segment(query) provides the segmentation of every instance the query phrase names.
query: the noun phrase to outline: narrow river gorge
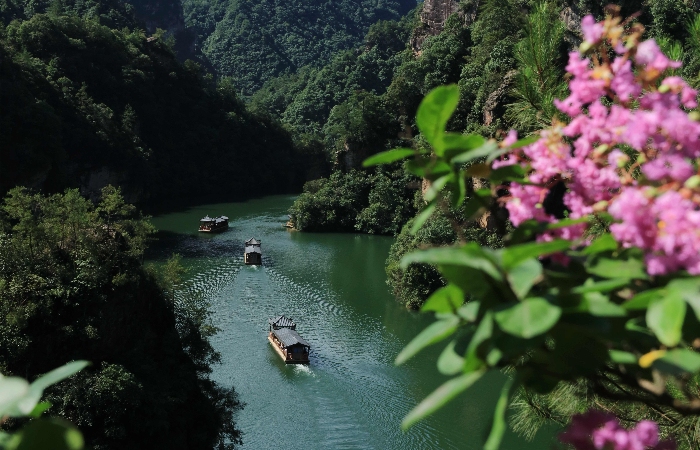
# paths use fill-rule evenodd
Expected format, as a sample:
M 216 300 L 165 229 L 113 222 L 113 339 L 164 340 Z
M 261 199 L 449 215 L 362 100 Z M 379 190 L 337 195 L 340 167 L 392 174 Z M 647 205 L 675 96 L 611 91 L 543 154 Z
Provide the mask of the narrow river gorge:
M 236 421 L 243 434 L 243 449 L 257 450 L 276 449 L 481 449 L 503 377 L 497 374 L 487 378 L 427 420 L 402 433 L 399 421 L 415 404 L 448 378 L 438 373 L 435 364 L 441 345 L 430 349 L 399 368 L 392 363 L 401 348 L 432 320 L 429 316 L 408 311 L 393 299 L 385 282 L 384 263 L 393 239 L 388 237 L 346 234 L 319 234 L 292 232 L 282 226 L 294 197 L 276 196 L 246 202 L 198 206 L 153 217 L 153 222 L 160 231 L 147 256 L 150 262 L 161 262 L 174 253 L 179 253 L 186 268 L 189 288 L 201 293 L 211 305 L 213 323 L 220 331 L 211 339 L 215 349 L 221 353 L 222 363 L 214 367 L 213 378 L 225 386 L 233 385 L 246 405 Z M 309 366 L 285 366 L 266 339 L 267 318 L 283 314 L 293 318 L 300 333 L 312 346 Z M 510 433 L 501 448 L 507 450 L 550 449 L 550 434 L 539 433 L 534 442 L 527 442 Z M 212 235 L 197 232 L 199 218 L 206 216 L 228 215 L 231 219 L 229 230 Z M 252 236 L 262 241 L 263 266 L 244 266 L 242 242 Z

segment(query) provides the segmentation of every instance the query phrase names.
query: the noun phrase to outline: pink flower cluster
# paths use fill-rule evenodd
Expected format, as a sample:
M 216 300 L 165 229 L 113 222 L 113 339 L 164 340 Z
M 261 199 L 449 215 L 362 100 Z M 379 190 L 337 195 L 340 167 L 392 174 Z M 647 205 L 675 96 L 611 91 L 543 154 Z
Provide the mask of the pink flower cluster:
M 606 210 L 617 222 L 611 226 L 612 235 L 625 247 L 637 246 L 645 250 L 647 270 L 651 275 L 681 270 L 700 275 L 700 180 L 697 163 L 700 153 L 700 123 L 686 111 L 697 107 L 697 93 L 680 77 L 663 75 L 681 64 L 666 57 L 653 40 L 640 41 L 642 31 L 638 26 L 626 31 L 617 18 L 609 18 L 597 24 L 591 15 L 582 21 L 584 40 L 580 52 L 571 52 L 566 70 L 571 76 L 569 97 L 555 101 L 556 107 L 570 118 L 569 124 L 557 123 L 541 132 L 539 140 L 493 163 L 494 168 L 512 164 L 521 164 L 528 173 L 528 184 L 512 184 L 506 206 L 515 227 L 530 218 L 543 222 L 557 222 L 557 218 L 542 206 L 553 185 L 564 183 L 566 188 L 563 200 L 569 218 L 578 219 Z M 551 231 L 539 238 L 544 241 L 553 238 L 580 239 L 585 234 L 586 225 L 575 225 Z M 616 56 L 610 61 L 608 49 L 612 49 Z M 510 132 L 507 144 L 515 138 Z
M 566 431 L 559 435 L 559 440 L 563 443 L 571 444 L 576 450 L 676 450 L 676 445 L 671 441 L 659 441 L 658 427 L 655 422 L 647 420 L 640 421 L 634 428 L 628 430 L 622 427 L 617 419 L 612 415 L 603 413 L 594 409 L 586 413 L 574 415 L 570 424 Z

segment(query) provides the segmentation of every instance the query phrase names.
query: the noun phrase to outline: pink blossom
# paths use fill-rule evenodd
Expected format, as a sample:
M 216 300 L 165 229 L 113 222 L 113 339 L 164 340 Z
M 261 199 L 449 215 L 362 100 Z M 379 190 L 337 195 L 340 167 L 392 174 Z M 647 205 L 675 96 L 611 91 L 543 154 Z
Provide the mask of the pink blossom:
M 697 99 L 698 94 L 696 90 L 691 88 L 683 79 L 677 76 L 672 76 L 663 80 L 662 85 L 668 88 L 673 92 L 681 95 L 681 103 L 687 108 L 694 108 L 698 106 Z
M 612 63 L 612 70 L 614 74 L 614 77 L 611 82 L 611 88 L 617 95 L 620 99 L 626 102 L 639 96 L 641 92 L 641 88 L 637 82 L 632 71 L 632 61 L 619 58 Z
M 615 148 L 609 153 L 608 158 L 608 164 L 613 167 L 620 167 L 625 164 L 629 161 L 629 157 L 619 149 Z
M 647 447 L 651 447 L 656 446 L 659 442 L 658 430 L 658 426 L 655 422 L 648 420 L 642 420 L 637 424 L 633 430 L 632 430 L 638 439 L 643 445 Z
M 546 214 L 543 207 L 542 202 L 548 190 L 538 186 L 514 184 L 509 188 L 513 199 L 507 203 L 510 221 L 516 226 L 526 220 L 533 219 L 544 222 L 549 222 L 553 219 Z
M 659 442 L 657 423 L 647 420 L 640 421 L 633 429 L 628 430 L 622 427 L 616 417 L 595 410 L 591 410 L 584 414 L 577 414 L 573 416 L 570 424 L 564 432 L 558 436 L 560 441 L 571 445 L 577 450 L 675 450 L 676 446 L 672 441 Z
M 604 29 L 603 24 L 597 23 L 592 15 L 586 15 L 582 20 L 581 26 L 585 41 L 589 43 L 594 44 L 600 41 L 603 35 Z
M 508 147 L 514 144 L 518 139 L 518 134 L 516 130 L 512 129 L 508 131 L 508 133 L 506 138 L 502 141 L 502 146 L 507 147 Z
M 660 180 L 667 178 L 684 182 L 693 175 L 694 169 L 690 163 L 680 155 L 674 154 L 667 154 L 665 155 L 660 155 L 655 159 L 647 163 L 642 166 L 642 171 L 647 178 L 651 180 Z
M 571 75 L 569 97 L 554 102 L 557 108 L 571 118 L 569 125 L 557 125 L 541 131 L 539 140 L 494 163 L 493 168 L 519 163 L 527 172 L 528 185 L 513 185 L 506 204 L 514 226 L 530 219 L 550 223 L 559 220 L 546 212 L 543 205 L 551 186 L 565 186 L 563 201 L 570 218 L 581 218 L 606 210 L 615 220 L 609 230 L 622 247 L 637 247 L 644 250 L 648 274 L 657 275 L 683 270 L 700 275 L 700 188 L 686 188 L 683 195 L 675 191 L 697 172 L 697 160 L 700 156 L 700 123 L 691 119 L 685 108 L 697 107 L 697 93 L 679 76 L 664 76 L 664 71 L 681 66 L 664 55 L 653 39 L 627 47 L 620 44 L 624 40 L 615 34 L 607 35 L 608 25 L 598 24 L 589 15 L 582 24 L 586 41 L 606 52 L 612 44 L 620 55 L 611 62 L 586 58 L 577 52 L 570 53 L 566 70 Z M 561 237 L 583 243 L 586 228 L 584 224 L 544 232 L 537 240 L 546 240 Z M 621 147 L 640 154 L 631 160 L 636 163 L 627 167 L 630 160 Z M 637 445 L 633 436 L 624 447 L 631 450 Z M 512 131 L 503 145 L 511 145 L 515 138 Z
M 636 64 L 644 65 L 662 72 L 668 69 L 673 69 L 681 67 L 681 62 L 676 61 L 672 61 L 663 54 L 654 40 L 651 40 L 644 41 L 637 45 L 637 52 L 635 58 Z

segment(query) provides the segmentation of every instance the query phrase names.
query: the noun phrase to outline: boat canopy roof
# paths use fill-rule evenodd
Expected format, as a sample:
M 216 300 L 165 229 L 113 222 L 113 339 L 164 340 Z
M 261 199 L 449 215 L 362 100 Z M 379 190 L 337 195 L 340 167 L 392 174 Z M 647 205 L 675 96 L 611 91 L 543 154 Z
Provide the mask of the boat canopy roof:
M 268 320 L 269 324 L 276 327 L 282 327 L 293 328 L 296 326 L 292 319 L 287 317 L 283 315 L 282 315 L 275 318 L 272 318 Z
M 296 345 L 301 345 L 307 347 L 311 347 L 296 331 L 289 328 L 281 328 L 271 331 L 277 338 L 281 343 L 284 348 L 290 347 Z
M 210 218 L 208 215 L 201 219 L 200 218 L 200 222 L 217 222 L 228 221 L 229 218 L 226 216 L 222 216 L 214 218 Z

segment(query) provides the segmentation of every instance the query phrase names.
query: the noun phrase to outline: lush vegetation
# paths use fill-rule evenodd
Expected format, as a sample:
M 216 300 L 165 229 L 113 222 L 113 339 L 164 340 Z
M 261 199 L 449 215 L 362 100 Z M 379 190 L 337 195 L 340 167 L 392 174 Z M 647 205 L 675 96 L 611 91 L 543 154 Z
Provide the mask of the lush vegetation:
M 347 173 L 335 172 L 327 179 L 321 179 L 307 182 L 304 187 L 304 191 L 295 202 L 290 212 L 294 224 L 300 231 L 332 231 L 341 232 L 356 231 L 373 234 L 396 234 L 407 220 L 415 214 L 415 208 L 412 202 L 405 200 L 415 193 L 418 185 L 414 177 L 405 174 L 402 169 L 370 173 L 354 170 Z
M 589 15 L 582 22 L 584 40 L 567 65 L 570 93 L 553 103 L 562 118 L 536 136 L 518 141 L 514 130 L 501 143 L 478 136 L 446 132 L 451 115 L 459 108 L 459 86 L 437 88 L 425 98 L 417 113 L 417 124 L 431 148 L 412 151 L 400 148 L 374 155 L 365 164 L 393 163 L 413 155 L 407 169 L 432 181 L 424 196 L 427 205 L 412 227 L 418 229 L 440 208 L 443 188 L 449 193 L 453 208 L 464 207 L 467 216 L 475 218 L 496 202 L 505 203 L 514 230 L 506 236 L 505 248 L 496 249 L 463 239 L 456 245 L 414 252 L 401 258 L 404 269 L 413 263 L 435 263 L 448 284 L 431 294 L 421 309 L 436 312 L 437 321 L 420 333 L 396 358 L 401 364 L 425 347 L 448 338 L 453 339 L 439 357 L 438 370 L 453 377 L 431 394 L 403 420 L 407 428 L 472 385 L 491 369 L 505 369 L 512 375 L 500 395 L 486 449 L 498 448 L 505 426 L 505 414 L 512 399 L 517 410 L 512 422 L 516 429 L 530 436 L 545 422 L 567 423 L 572 415 L 592 407 L 608 412 L 577 415 L 561 440 L 579 449 L 597 448 L 626 449 L 637 439 L 636 448 L 675 448 L 675 444 L 658 442 L 657 425 L 644 420 L 628 431 L 619 425 L 651 418 L 659 422 L 661 436 L 673 437 L 680 448 L 693 449 L 697 444 L 698 388 L 700 369 L 697 340 L 700 323 L 697 301 L 700 295 L 700 244 L 697 239 L 698 190 L 697 91 L 677 75 L 682 64 L 665 57 L 654 40 L 644 40 L 642 24 L 624 24 L 614 13 L 599 24 Z M 486 177 L 491 188 L 468 191 L 467 180 Z
M 485 214 L 478 220 L 469 220 L 465 210 L 461 208 L 448 208 L 445 200 L 444 207 L 436 210 L 429 221 L 418 227 L 416 226 L 417 218 L 411 218 L 401 230 L 391 248 L 386 263 L 387 282 L 397 300 L 411 309 L 419 309 L 434 291 L 444 286 L 447 282 L 434 265 L 421 263 L 413 263 L 405 267 L 401 263 L 402 257 L 421 248 L 451 245 L 459 241 L 471 241 L 495 248 L 501 247 L 501 232 L 492 228 L 493 220 L 489 220 L 490 213 Z M 420 210 L 424 203 L 421 195 L 416 197 L 416 209 Z
M 53 404 L 50 413 L 68 419 L 80 429 L 91 448 L 212 448 L 218 445 L 232 445 L 241 439 L 233 421 L 233 415 L 241 406 L 234 391 L 223 388 L 209 379 L 212 365 L 219 357 L 207 340 L 215 330 L 209 325 L 206 307 L 201 298 L 176 296 L 180 270 L 175 259 L 159 272 L 144 267 L 141 262 L 145 245 L 154 228 L 129 205 L 124 203 L 118 190 L 107 187 L 97 205 L 81 197 L 75 189 L 49 196 L 32 194 L 21 188 L 12 189 L 1 206 L 0 233 L 0 372 L 32 379 L 70 360 L 85 359 L 93 364 L 69 380 L 48 389 L 46 399 Z
M 372 24 L 382 20 L 397 20 L 416 5 L 413 0 L 347 1 L 310 1 L 240 0 L 218 1 L 185 0 L 183 4 L 186 24 L 197 36 L 202 53 L 219 74 L 232 77 L 241 92 L 245 95 L 253 94 L 269 79 L 285 74 L 293 73 L 305 66 L 318 66 L 329 61 L 335 53 L 355 47 Z
M 157 36 L 149 38 L 137 29 L 111 29 L 89 14 L 85 17 L 69 12 L 50 10 L 48 14 L 36 14 L 25 20 L 16 20 L 0 29 L 0 77 L 2 81 L 0 123 L 0 193 L 20 184 L 41 188 L 49 192 L 60 192 L 66 187 L 78 187 L 93 194 L 107 182 L 121 185 L 127 198 L 140 201 L 159 201 L 173 196 L 195 198 L 239 197 L 300 189 L 307 173 L 324 160 L 313 156 L 313 150 L 295 147 L 288 133 L 272 121 L 252 115 L 235 95 L 236 87 L 227 79 L 216 82 L 192 62 L 181 64 L 177 62 L 168 43 Z M 266 161 L 266 170 L 257 170 L 262 159 Z

